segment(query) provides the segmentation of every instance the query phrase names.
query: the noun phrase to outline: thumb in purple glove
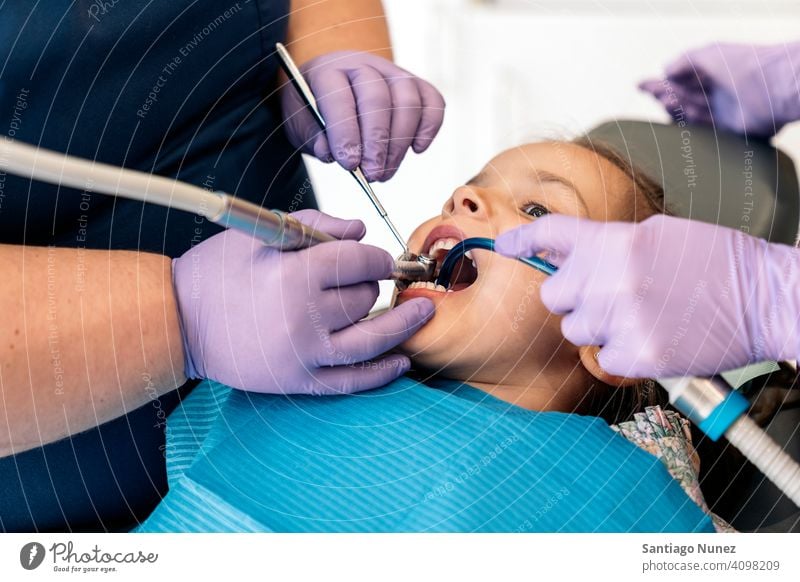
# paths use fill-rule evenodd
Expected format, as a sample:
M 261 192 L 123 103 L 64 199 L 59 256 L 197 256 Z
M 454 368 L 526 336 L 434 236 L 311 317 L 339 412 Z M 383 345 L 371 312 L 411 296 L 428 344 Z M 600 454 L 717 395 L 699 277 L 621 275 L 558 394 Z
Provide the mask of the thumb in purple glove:
M 387 278 L 393 267 L 392 258 L 383 250 L 356 242 L 365 232 L 363 222 L 341 220 L 308 210 L 292 214 L 303 222 L 345 240 L 325 243 L 301 251 L 279 252 L 242 233 L 228 231 L 215 235 L 173 261 L 173 280 L 182 323 L 187 378 L 209 378 L 240 389 L 259 392 L 327 394 L 352 392 L 382 386 L 403 374 L 411 364 L 403 355 L 382 355 L 411 336 L 433 315 L 433 304 L 427 300 L 416 300 L 368 321 L 359 321 L 367 315 L 378 295 L 377 280 Z

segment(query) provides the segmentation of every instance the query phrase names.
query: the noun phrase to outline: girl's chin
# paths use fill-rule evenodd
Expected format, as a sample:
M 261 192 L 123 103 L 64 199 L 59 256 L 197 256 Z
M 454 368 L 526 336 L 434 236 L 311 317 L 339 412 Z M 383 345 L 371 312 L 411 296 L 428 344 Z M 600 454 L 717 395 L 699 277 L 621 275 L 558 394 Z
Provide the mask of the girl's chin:
M 444 339 L 439 335 L 437 336 L 435 328 L 427 330 L 426 327 L 431 325 L 430 321 L 413 336 L 398 346 L 397 351 L 409 357 L 412 361 L 412 367 L 417 370 L 424 369 L 428 369 L 440 359 L 436 354 Z

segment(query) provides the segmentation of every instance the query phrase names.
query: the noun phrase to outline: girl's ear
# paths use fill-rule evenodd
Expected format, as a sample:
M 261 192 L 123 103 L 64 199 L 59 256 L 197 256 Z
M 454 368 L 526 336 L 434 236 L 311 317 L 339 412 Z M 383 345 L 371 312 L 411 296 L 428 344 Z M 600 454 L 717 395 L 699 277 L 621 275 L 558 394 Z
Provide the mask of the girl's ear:
M 641 379 L 612 375 L 605 371 L 598 363 L 597 356 L 601 348 L 597 346 L 581 346 L 579 349 L 580 358 L 583 365 L 589 373 L 601 382 L 614 387 L 628 387 L 633 386 L 641 382 Z

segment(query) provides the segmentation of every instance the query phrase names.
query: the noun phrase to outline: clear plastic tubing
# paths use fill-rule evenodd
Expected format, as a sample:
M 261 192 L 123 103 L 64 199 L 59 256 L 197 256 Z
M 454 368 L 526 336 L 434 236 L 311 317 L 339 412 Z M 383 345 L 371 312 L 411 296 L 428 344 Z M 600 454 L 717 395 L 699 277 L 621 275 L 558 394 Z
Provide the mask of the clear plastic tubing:
M 780 446 L 746 415 L 742 415 L 732 424 L 725 434 L 726 438 L 789 498 L 800 508 L 800 466 L 780 448 Z
M 715 441 L 723 435 L 751 462 L 789 498 L 800 508 L 800 466 L 766 433 L 747 416 L 749 404 L 746 398 L 733 389 L 719 376 L 708 378 L 662 378 L 657 381 L 667 390 L 671 403 L 710 438 Z

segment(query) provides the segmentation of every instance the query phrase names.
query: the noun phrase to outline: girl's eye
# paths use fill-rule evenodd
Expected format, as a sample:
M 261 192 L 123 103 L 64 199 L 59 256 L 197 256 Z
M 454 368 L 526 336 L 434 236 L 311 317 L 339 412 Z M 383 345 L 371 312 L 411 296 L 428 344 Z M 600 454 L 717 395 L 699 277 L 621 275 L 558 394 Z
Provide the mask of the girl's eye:
M 522 206 L 522 211 L 531 216 L 535 218 L 541 217 L 551 212 L 548 209 L 540 204 L 532 202 Z

